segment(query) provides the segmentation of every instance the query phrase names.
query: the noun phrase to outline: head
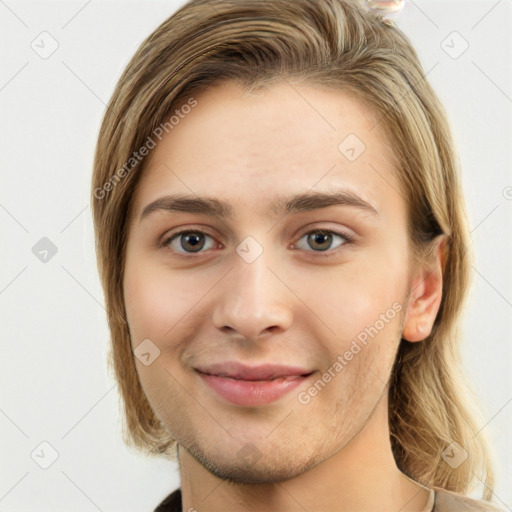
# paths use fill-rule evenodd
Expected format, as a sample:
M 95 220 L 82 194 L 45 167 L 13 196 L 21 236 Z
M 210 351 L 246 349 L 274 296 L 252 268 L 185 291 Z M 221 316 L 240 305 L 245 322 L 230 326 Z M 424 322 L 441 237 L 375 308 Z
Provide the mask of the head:
M 393 455 L 401 471 L 424 484 L 462 492 L 471 490 L 473 474 L 485 473 L 488 497 L 492 489 L 492 474 L 485 448 L 463 393 L 465 386 L 459 373 L 458 326 L 469 284 L 469 238 L 456 156 L 445 114 L 407 38 L 396 26 L 352 0 L 270 1 L 189 1 L 144 41 L 120 79 L 103 120 L 94 165 L 92 200 L 99 268 L 105 295 L 112 344 L 109 362 L 120 388 L 126 425 L 125 442 L 149 454 L 174 456 L 176 441 L 219 477 L 248 482 L 285 479 L 308 470 L 345 446 L 364 425 L 382 397 L 386 398 Z M 295 365 L 312 374 L 307 389 L 266 407 L 247 408 L 231 405 L 207 393 L 197 370 L 228 360 Z M 454 469 L 443 460 L 442 454 L 453 440 L 468 451 L 468 460 Z M 179 196 L 171 211 L 156 201 L 170 195 Z M 336 191 L 346 204 L 329 205 L 327 195 Z M 136 356 L 138 346 L 149 352 L 149 366 Z M 196 199 L 213 198 L 215 215 Z M 257 449 L 258 457 L 243 457 L 246 448 Z

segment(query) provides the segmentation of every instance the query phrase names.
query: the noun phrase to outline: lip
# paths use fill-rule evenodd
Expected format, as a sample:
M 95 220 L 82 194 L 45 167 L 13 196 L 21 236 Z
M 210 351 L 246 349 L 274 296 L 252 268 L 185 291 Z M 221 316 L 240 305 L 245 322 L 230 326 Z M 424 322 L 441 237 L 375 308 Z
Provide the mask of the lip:
M 250 366 L 234 361 L 228 361 L 205 366 L 197 367 L 196 370 L 206 374 L 232 378 L 240 380 L 250 380 L 254 381 L 265 380 L 269 380 L 276 377 L 282 377 L 306 375 L 312 372 L 312 370 L 299 366 L 293 366 L 277 364 L 263 364 L 255 366 Z
M 298 366 L 294 367 L 281 365 L 267 364 L 251 367 L 234 362 L 226 362 L 195 369 L 202 380 L 214 391 L 220 396 L 230 402 L 240 406 L 250 407 L 268 404 L 277 400 L 309 378 L 313 371 Z

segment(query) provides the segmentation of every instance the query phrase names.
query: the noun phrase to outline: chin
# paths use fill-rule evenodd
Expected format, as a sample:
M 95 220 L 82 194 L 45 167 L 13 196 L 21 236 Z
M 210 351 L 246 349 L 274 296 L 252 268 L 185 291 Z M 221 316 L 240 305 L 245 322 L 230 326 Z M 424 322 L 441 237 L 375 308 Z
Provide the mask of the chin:
M 254 448 L 249 448 L 239 456 L 236 452 L 233 457 L 226 457 L 226 452 L 219 454 L 206 453 L 196 447 L 186 447 L 189 452 L 202 466 L 219 479 L 238 484 L 266 484 L 282 482 L 298 476 L 304 473 L 321 462 L 321 458 L 317 453 L 308 457 L 306 454 L 295 451 L 283 452 L 279 450 L 272 450 L 272 457 L 269 458 Z

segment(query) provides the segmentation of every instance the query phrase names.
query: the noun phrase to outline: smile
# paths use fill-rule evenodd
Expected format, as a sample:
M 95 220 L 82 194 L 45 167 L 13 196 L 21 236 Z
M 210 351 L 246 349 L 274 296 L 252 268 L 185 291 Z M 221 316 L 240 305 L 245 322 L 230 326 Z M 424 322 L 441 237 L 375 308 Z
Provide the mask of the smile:
M 300 375 L 276 376 L 263 380 L 252 380 L 236 378 L 223 375 L 213 375 L 197 371 L 204 383 L 218 395 L 224 399 L 232 403 L 240 406 L 251 407 L 268 404 L 277 400 L 304 382 L 312 374 Z

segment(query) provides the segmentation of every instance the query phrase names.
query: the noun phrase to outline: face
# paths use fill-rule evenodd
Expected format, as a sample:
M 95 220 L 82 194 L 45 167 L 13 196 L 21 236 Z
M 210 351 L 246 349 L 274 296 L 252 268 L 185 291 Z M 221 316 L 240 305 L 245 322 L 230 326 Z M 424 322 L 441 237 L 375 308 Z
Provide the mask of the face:
M 152 151 L 151 160 L 137 191 L 129 229 L 124 278 L 124 297 L 133 351 L 140 345 L 149 356 L 135 360 L 140 382 L 155 413 L 193 457 L 217 476 L 243 482 L 279 481 L 303 473 L 339 451 L 369 422 L 378 403 L 386 399 L 386 387 L 401 335 L 408 291 L 409 249 L 406 206 L 395 177 L 390 145 L 371 111 L 347 93 L 325 88 L 276 84 L 252 94 L 244 94 L 236 83 L 226 82 L 196 96 L 197 103 Z M 213 198 L 214 204 L 197 201 Z M 173 202 L 170 195 L 183 197 Z

